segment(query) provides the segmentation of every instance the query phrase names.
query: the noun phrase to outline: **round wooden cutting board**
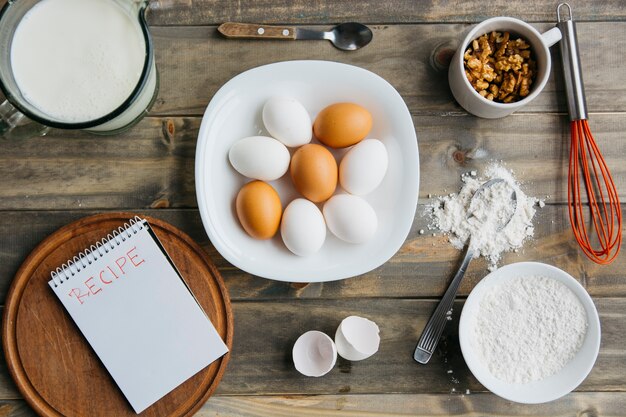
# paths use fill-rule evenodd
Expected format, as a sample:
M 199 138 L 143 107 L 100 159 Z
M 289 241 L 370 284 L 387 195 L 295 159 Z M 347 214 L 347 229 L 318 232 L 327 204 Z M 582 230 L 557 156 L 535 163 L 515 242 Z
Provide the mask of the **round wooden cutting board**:
M 135 216 L 131 213 L 107 213 L 81 219 L 62 228 L 41 242 L 24 262 L 18 271 L 7 295 L 2 326 L 2 340 L 8 368 L 20 391 L 33 409 L 41 416 L 70 417 L 111 417 L 136 416 L 130 405 L 58 299 L 48 285 L 51 271 Z M 202 249 L 185 233 L 158 219 L 140 216 L 146 218 L 225 343 L 231 350 L 233 334 L 233 315 L 227 290 L 217 269 Z M 185 382 L 140 414 L 142 416 L 166 417 L 191 416 L 202 406 L 214 391 L 222 377 L 229 358 L 228 353 Z

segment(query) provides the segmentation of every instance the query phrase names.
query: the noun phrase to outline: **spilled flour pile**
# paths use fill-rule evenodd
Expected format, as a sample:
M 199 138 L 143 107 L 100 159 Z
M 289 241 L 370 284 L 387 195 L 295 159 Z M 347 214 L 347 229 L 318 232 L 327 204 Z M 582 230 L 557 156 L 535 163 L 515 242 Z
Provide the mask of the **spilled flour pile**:
M 521 247 L 526 239 L 534 235 L 534 227 L 532 222 L 535 212 L 535 205 L 543 206 L 543 201 L 527 196 L 521 189 L 519 184 L 510 171 L 498 164 L 493 164 L 487 167 L 484 178 L 478 178 L 474 175 L 465 174 L 461 177 L 464 184 L 459 193 L 440 197 L 426 209 L 432 220 L 430 227 L 438 229 L 447 234 L 452 245 L 460 250 L 468 243 L 471 235 L 476 256 L 484 256 L 489 264 L 489 270 L 495 270 L 503 252 L 516 250 Z M 470 205 L 474 192 L 485 182 L 499 177 L 505 181 L 484 189 Z M 517 205 L 512 204 L 511 193 L 516 190 Z M 502 230 L 498 230 L 510 217 L 513 210 L 515 211 L 509 223 Z

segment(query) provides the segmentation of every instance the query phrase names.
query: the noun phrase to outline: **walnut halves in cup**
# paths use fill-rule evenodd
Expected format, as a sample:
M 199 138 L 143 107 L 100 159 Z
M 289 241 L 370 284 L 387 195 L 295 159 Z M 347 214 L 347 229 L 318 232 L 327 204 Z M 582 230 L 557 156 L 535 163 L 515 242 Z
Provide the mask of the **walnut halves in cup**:
M 478 39 L 474 39 L 464 54 L 464 67 L 466 76 L 473 88 L 483 97 L 487 100 L 504 103 L 511 103 L 522 99 L 528 95 L 536 74 L 536 63 L 533 58 L 530 46 L 526 40 L 520 37 L 511 41 L 509 32 L 493 32 L 482 35 Z

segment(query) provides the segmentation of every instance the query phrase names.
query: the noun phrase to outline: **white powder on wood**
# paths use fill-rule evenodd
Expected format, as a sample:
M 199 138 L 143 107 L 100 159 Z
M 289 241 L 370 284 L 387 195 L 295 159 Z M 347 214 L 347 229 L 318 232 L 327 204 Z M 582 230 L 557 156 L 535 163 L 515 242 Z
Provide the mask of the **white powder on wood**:
M 487 291 L 480 303 L 473 330 L 472 346 L 494 377 L 510 383 L 526 383 L 544 379 L 560 371 L 576 354 L 582 345 L 586 334 L 587 324 L 586 312 L 576 295 L 562 283 L 554 279 L 540 276 L 518 277 L 496 286 Z
M 496 269 L 502 253 L 512 251 L 521 247 L 526 239 L 534 235 L 534 227 L 532 221 L 538 200 L 525 194 L 510 171 L 498 164 L 492 164 L 485 170 L 485 178 L 478 178 L 471 174 L 462 175 L 463 186 L 459 193 L 438 197 L 435 202 L 427 206 L 426 210 L 432 220 L 431 227 L 436 228 L 447 234 L 452 245 L 460 250 L 468 243 L 471 235 L 476 257 L 482 256 L 487 259 L 490 271 Z M 497 183 L 481 192 L 469 207 L 474 193 L 485 181 L 501 177 L 505 182 Z M 513 207 L 511 198 L 512 190 L 516 191 L 517 203 L 513 217 L 506 227 L 498 231 L 510 216 Z

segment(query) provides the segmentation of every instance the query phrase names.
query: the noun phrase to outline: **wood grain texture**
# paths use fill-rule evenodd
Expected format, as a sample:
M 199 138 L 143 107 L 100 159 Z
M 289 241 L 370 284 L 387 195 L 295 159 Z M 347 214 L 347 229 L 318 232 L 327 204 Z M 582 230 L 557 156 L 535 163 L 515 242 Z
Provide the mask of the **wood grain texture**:
M 459 416 L 503 417 L 505 409 L 507 415 L 539 417 L 622 417 L 626 408 L 626 392 L 606 392 L 596 393 L 576 392 L 550 403 L 530 406 L 512 403 L 489 393 L 471 393 L 438 394 L 332 395 L 300 396 L 237 396 L 215 395 L 197 412 L 196 417 L 291 417 L 295 415 L 305 417 L 353 417 L 358 416 L 381 417 L 420 416 L 424 417 Z M 22 400 L 0 400 L 0 417 L 36 417 L 35 413 Z
M 272 23 L 338 23 L 348 21 L 360 21 L 364 23 L 401 23 L 476 22 L 494 16 L 511 16 L 530 21 L 554 21 L 556 17 L 555 7 L 557 3 L 547 0 L 534 1 L 530 7 L 527 3 L 498 0 L 487 3 L 475 0 L 467 1 L 460 0 L 446 1 L 428 0 L 424 1 L 398 0 L 382 2 L 374 0 L 358 1 L 354 0 L 314 1 L 300 0 L 296 1 L 286 0 L 275 1 L 269 0 L 246 0 L 234 2 L 224 2 L 217 0 L 151 0 L 149 20 L 154 25 L 198 25 L 215 24 L 227 21 L 242 21 Z M 626 20 L 626 13 L 620 0 L 577 2 L 573 6 L 577 20 Z
M 449 90 L 446 71 L 436 71 L 430 63 L 431 53 L 442 44 L 455 49 L 471 26 L 460 24 L 423 25 L 376 25 L 372 27 L 374 34 L 372 42 L 360 50 L 347 53 L 336 49 L 327 41 L 288 42 L 266 41 L 260 49 L 258 41 L 226 39 L 218 33 L 216 27 L 153 27 L 151 31 L 154 38 L 156 59 L 160 74 L 160 91 L 151 115 L 202 115 L 210 99 L 222 85 L 236 75 L 250 68 L 279 61 L 305 59 L 331 60 L 359 66 L 374 72 L 389 81 L 400 93 L 413 114 L 465 114 L 464 110 L 456 104 Z M 626 22 L 600 22 L 596 23 L 579 23 L 578 28 L 579 47 L 584 75 L 586 94 L 590 112 L 622 112 L 626 110 L 626 69 L 617 55 L 607 53 L 607 49 L 622 50 L 626 48 Z M 523 109 L 524 112 L 567 112 L 558 48 L 552 48 L 553 70 L 545 89 L 536 99 Z M 540 30 L 547 30 L 555 24 L 542 23 L 534 25 Z
M 81 219 L 59 230 L 38 245 L 21 266 L 6 298 L 2 324 L 2 342 L 9 371 L 26 400 L 40 415 L 48 417 L 79 416 L 135 416 L 134 412 L 96 355 L 48 286 L 51 270 L 129 220 L 134 214 L 120 212 L 93 216 Z M 149 218 L 154 232 L 168 252 L 218 332 L 228 346 L 232 348 L 233 322 L 231 306 L 224 284 L 217 270 L 203 251 L 183 233 L 160 220 Z M 227 354 L 191 377 L 143 412 L 147 416 L 189 417 L 195 413 L 215 390 L 225 370 L 230 354 Z
M 159 118 L 149 117 L 125 134 L 108 137 L 96 137 L 74 132 L 53 131 L 48 137 L 6 143 L 0 154 L 0 192 L 0 210 L 33 209 L 38 210 L 140 208 L 197 207 L 194 172 L 196 140 L 200 123 L 199 118 Z M 502 160 L 513 170 L 529 195 L 547 199 L 547 204 L 567 202 L 566 180 L 569 145 L 569 128 L 566 116 L 551 114 L 517 114 L 498 120 L 484 120 L 465 115 L 443 118 L 438 116 L 414 115 L 413 119 L 418 139 L 421 172 L 420 199 L 424 202 L 429 194 L 438 195 L 459 191 L 461 174 L 475 169 L 480 173 L 490 162 Z M 614 114 L 593 114 L 590 122 L 591 128 L 612 172 L 618 190 L 623 196 L 626 192 L 626 166 L 621 162 L 626 150 L 626 113 Z
M 612 417 L 623 416 L 626 408 L 626 395 L 622 393 L 573 393 L 563 398 L 547 404 L 529 406 L 510 402 L 489 393 L 471 393 L 467 396 L 465 392 L 450 394 L 398 394 L 376 395 L 332 395 L 310 396 L 243 396 L 233 397 L 215 396 L 202 408 L 196 417 L 216 417 L 220 416 L 239 417 L 259 417 L 263 416 L 284 417 L 291 417 L 295 415 L 306 417 L 353 417 L 357 416 L 380 417 L 409 416 L 435 417 L 444 416 L 463 416 L 500 417 L 504 416 L 563 417 L 577 416 L 582 417 Z
M 389 299 L 359 299 L 347 301 L 346 300 L 302 300 L 266 302 L 233 302 L 235 333 L 231 359 L 226 373 L 215 395 L 307 395 L 330 394 L 334 395 L 391 393 L 424 394 L 451 394 L 464 393 L 468 389 L 473 393 L 486 391 L 468 371 L 461 355 L 457 334 L 458 319 L 462 306 L 461 302 L 455 303 L 453 319 L 446 328 L 436 351 L 428 365 L 420 365 L 413 361 L 412 356 L 417 340 L 436 304 L 435 300 Z M 306 378 L 294 369 L 290 350 L 298 336 L 308 330 L 316 329 L 332 335 L 343 318 L 353 314 L 369 318 L 378 324 L 381 330 L 381 343 L 379 352 L 364 362 L 350 362 L 339 358 L 334 369 L 322 378 Z M 577 390 L 582 392 L 605 391 L 624 391 L 623 378 L 626 373 L 626 353 L 623 348 L 626 341 L 626 298 L 603 298 L 594 300 L 599 312 L 602 329 L 602 339 L 599 357 L 591 373 Z M 3 371 L 0 375 L 0 398 L 7 399 L 19 398 L 7 373 Z
M 375 297 L 411 298 L 440 297 L 454 274 L 462 257 L 460 252 L 452 247 L 443 235 L 432 236 L 432 231 L 428 231 L 428 219 L 422 215 L 423 207 L 419 205 L 412 229 L 407 240 L 398 253 L 382 266 L 359 277 L 333 282 L 317 283 L 301 286 L 259 278 L 246 273 L 232 266 L 219 255 L 209 241 L 196 210 L 145 210 L 141 212 L 162 219 L 186 232 L 207 251 L 223 277 L 233 300 L 273 300 L 370 298 Z M 621 253 L 613 264 L 606 266 L 599 266 L 586 259 L 578 247 L 571 233 L 565 206 L 549 205 L 538 211 L 535 223 L 536 234 L 534 239 L 527 242 L 522 252 L 505 254 L 502 264 L 524 261 L 537 261 L 552 264 L 566 271 L 579 280 L 592 295 L 598 297 L 626 296 L 626 282 L 623 277 L 626 266 L 626 253 Z M 1 213 L 0 232 L 0 299 L 3 299 L 17 269 L 29 252 L 43 239 L 58 228 L 72 221 L 93 213 L 89 211 L 6 211 Z M 481 258 L 472 262 L 459 291 L 460 296 L 466 295 L 487 273 L 486 264 Z

